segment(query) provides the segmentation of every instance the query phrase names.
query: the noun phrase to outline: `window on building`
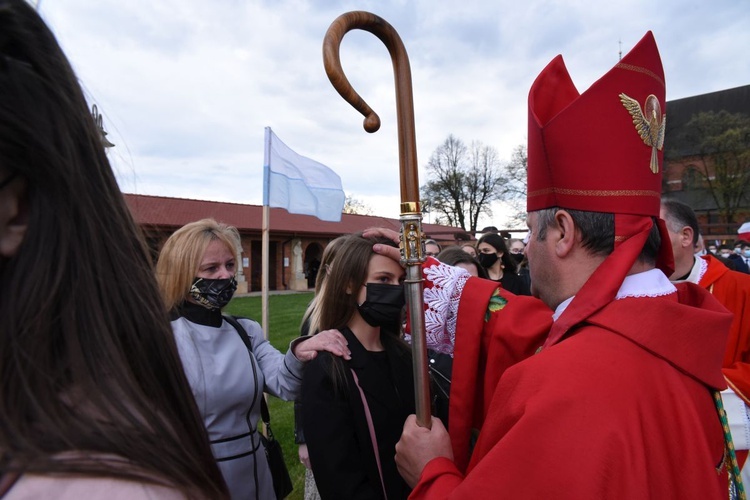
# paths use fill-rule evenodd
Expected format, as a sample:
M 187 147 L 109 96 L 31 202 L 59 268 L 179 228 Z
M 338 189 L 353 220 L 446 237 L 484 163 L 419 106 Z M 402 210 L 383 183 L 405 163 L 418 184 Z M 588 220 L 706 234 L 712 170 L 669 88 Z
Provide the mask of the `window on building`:
M 685 169 L 682 176 L 682 190 L 684 191 L 693 190 L 699 188 L 701 183 L 700 180 L 700 174 L 696 168 L 696 167 L 692 165 L 688 165 Z

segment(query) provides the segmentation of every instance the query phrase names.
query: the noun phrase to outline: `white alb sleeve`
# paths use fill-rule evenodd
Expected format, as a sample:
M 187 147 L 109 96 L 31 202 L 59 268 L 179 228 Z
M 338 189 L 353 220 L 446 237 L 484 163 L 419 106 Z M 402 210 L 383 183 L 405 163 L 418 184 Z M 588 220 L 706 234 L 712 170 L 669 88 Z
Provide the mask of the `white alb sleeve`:
M 750 449 L 750 413 L 746 404 L 732 389 L 727 389 L 721 392 L 722 400 L 725 412 L 726 412 L 734 446 L 738 450 L 746 450 Z

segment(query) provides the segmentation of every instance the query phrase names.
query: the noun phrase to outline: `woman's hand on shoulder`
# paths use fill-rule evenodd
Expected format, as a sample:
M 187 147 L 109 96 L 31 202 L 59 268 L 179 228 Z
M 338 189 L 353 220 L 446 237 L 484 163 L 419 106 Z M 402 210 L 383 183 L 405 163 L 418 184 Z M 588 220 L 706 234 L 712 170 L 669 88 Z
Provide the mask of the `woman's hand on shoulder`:
M 293 353 L 298 360 L 303 361 L 310 361 L 316 357 L 319 351 L 327 351 L 334 355 L 339 356 L 347 360 L 351 359 L 351 352 L 348 347 L 348 343 L 344 336 L 337 330 L 333 329 L 320 332 L 303 341 L 294 346 Z

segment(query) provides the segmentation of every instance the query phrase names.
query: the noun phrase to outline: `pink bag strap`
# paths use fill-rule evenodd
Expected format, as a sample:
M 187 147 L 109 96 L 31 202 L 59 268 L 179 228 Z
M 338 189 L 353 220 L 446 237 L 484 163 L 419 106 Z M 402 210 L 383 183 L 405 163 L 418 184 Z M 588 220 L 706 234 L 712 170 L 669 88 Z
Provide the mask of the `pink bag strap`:
M 351 369 L 352 374 L 360 394 L 364 408 L 367 422 L 372 443 L 379 474 L 385 500 L 387 500 L 387 495 L 384 482 L 377 441 L 370 410 L 363 391 L 358 381 L 358 378 L 355 371 Z
M 4 497 L 6 493 L 8 493 L 19 479 L 22 472 L 14 471 L 12 472 L 7 472 L 0 476 L 0 498 Z

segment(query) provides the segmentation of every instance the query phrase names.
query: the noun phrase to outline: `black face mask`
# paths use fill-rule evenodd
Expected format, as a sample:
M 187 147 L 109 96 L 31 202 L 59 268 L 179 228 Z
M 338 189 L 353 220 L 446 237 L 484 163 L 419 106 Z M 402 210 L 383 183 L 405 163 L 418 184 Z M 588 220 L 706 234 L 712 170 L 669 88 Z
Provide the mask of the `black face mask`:
M 524 255 L 523 253 L 519 253 L 515 254 L 516 253 L 511 253 L 510 255 L 513 260 L 517 263 L 519 264 L 523 261 L 524 257 Z
M 376 327 L 385 327 L 396 332 L 399 331 L 401 319 L 401 312 L 405 304 L 405 295 L 403 285 L 395 285 L 376 283 L 365 283 L 366 291 L 366 298 L 364 302 L 358 306 L 358 310 L 363 319 L 371 326 Z
M 480 253 L 477 257 L 479 262 L 481 266 L 487 269 L 493 266 L 499 257 L 496 253 Z
M 220 309 L 227 305 L 232 298 L 237 287 L 237 283 L 234 277 L 227 279 L 217 279 L 195 278 L 191 287 L 189 294 L 197 303 L 210 310 Z

